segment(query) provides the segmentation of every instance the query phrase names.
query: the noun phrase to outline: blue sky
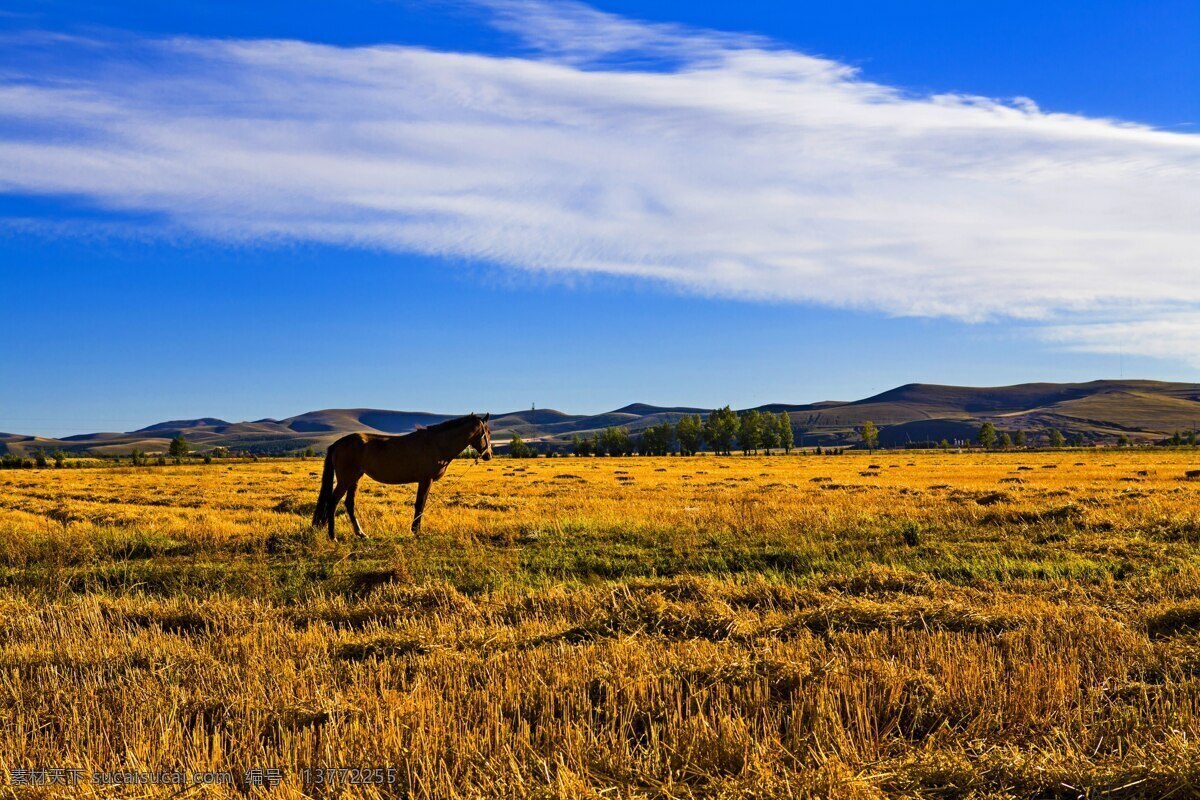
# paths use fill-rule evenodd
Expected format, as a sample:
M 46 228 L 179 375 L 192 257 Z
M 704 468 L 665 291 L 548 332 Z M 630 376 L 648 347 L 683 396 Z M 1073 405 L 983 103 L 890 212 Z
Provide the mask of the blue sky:
M 285 416 L 320 407 L 363 406 L 467 412 L 537 406 L 592 413 L 632 402 L 738 406 L 860 397 L 910 380 L 978 385 L 1123 376 L 1195 381 L 1200 368 L 1200 281 L 1195 277 L 1200 179 L 1200 11 L 1194 2 L 662 3 L 545 4 L 529 0 L 472 3 L 362 2 L 297 4 L 9 3 L 0 24 L 0 269 L 11 318 L 0 360 L 0 431 L 55 434 L 131 429 L 167 418 Z

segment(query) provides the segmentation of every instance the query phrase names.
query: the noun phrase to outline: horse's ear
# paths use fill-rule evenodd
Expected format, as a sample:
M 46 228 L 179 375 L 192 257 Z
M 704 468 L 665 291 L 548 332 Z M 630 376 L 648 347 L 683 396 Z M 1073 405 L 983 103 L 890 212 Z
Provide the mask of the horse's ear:
M 483 422 L 487 423 L 490 418 L 490 412 L 487 412 L 484 417 Z

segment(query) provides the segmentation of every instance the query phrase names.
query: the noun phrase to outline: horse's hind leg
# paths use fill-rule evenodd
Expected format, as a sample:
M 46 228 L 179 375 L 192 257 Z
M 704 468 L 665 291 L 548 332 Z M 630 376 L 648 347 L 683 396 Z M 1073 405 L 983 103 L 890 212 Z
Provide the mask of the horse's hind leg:
M 355 535 L 359 537 L 367 538 L 356 517 L 355 508 L 355 502 L 358 485 L 358 478 L 349 484 L 345 499 L 347 514 L 350 520 Z
M 335 526 L 336 511 L 338 503 L 347 492 L 347 484 L 343 481 L 339 481 L 339 485 L 334 488 L 329 504 L 328 519 L 328 532 L 331 540 L 336 539 Z

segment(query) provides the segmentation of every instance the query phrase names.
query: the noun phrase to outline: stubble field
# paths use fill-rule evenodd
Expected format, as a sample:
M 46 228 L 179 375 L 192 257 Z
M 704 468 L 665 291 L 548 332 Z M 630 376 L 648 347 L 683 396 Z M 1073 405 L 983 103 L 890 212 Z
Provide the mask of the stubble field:
M 357 506 L 370 540 L 352 540 L 340 514 L 338 543 L 308 529 L 320 460 L 136 468 L 17 470 L 0 473 L 0 777 L 29 769 L 233 771 L 280 767 L 284 781 L 270 796 L 402 796 L 419 798 L 756 797 L 1191 797 L 1200 789 L 1200 482 L 1183 478 L 1200 460 L 1192 452 L 1093 452 L 515 460 L 455 463 L 433 491 L 420 536 L 408 535 L 413 489 L 363 482 Z M 320 786 L 302 781 L 304 767 L 394 767 L 391 784 Z M 20 789 L 25 796 L 112 796 L 115 790 L 84 781 L 79 786 Z M 244 796 L 244 786 L 186 790 L 204 797 Z M 178 796 L 176 788 L 142 786 L 127 796 Z

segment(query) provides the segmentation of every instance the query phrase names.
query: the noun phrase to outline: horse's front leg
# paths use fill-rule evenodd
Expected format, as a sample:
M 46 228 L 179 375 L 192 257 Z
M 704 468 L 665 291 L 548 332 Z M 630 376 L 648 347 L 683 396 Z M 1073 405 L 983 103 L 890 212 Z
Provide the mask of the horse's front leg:
M 422 519 L 432 481 L 431 479 L 423 479 L 419 483 L 414 509 L 414 517 L 411 528 L 412 533 L 417 534 L 420 530 Z

